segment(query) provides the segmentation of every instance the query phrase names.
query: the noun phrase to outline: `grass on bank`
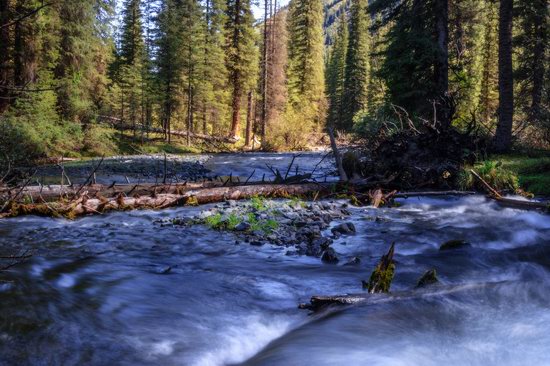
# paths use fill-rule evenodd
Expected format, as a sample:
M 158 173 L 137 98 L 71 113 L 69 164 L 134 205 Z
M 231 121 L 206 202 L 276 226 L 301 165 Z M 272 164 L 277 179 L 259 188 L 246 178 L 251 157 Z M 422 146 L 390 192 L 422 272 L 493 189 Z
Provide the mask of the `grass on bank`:
M 538 196 L 550 197 L 550 152 L 544 151 L 537 151 L 533 152 L 518 153 L 506 155 L 495 155 L 486 160 L 476 164 L 473 168 L 478 174 L 492 186 L 499 190 L 517 191 L 520 189 Z M 459 177 L 459 186 L 464 189 L 482 189 L 469 172 L 470 167 L 466 167 Z

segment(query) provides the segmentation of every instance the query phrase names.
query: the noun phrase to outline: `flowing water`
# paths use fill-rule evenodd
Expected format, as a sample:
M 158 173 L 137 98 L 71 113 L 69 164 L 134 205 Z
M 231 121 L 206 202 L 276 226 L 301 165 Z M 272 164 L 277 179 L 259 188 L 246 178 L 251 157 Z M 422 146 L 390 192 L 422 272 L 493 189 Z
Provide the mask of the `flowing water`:
M 408 199 L 395 209 L 350 208 L 358 234 L 339 238 L 333 245 L 342 262 L 356 255 L 362 258 L 358 266 L 326 265 L 317 258 L 284 255 L 288 248 L 266 245 L 259 247 L 237 242 L 232 234 L 214 231 L 202 226 L 185 227 L 161 226 L 158 219 L 196 214 L 201 208 L 182 208 L 160 211 L 121 212 L 71 221 L 28 217 L 0 221 L 0 257 L 32 248 L 34 257 L 0 274 L 0 365 L 395 365 L 550 365 L 550 217 L 536 213 L 502 208 L 478 195 L 464 198 Z M 393 240 L 396 244 L 397 273 L 391 289 L 396 296 L 383 302 L 340 309 L 312 316 L 296 307 L 314 294 L 361 293 L 361 284 Z M 455 291 L 410 292 L 423 272 L 437 268 L 442 290 L 459 288 Z M 438 251 L 439 244 L 452 239 L 467 239 L 472 246 L 456 250 Z

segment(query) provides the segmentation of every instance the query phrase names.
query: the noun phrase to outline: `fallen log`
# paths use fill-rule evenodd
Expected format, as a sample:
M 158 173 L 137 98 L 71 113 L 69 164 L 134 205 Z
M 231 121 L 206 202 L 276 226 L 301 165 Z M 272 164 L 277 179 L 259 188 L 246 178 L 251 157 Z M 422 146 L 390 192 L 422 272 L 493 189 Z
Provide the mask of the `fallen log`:
M 131 196 L 125 196 L 121 193 L 114 197 L 108 198 L 101 196 L 97 198 L 90 198 L 87 191 L 83 192 L 82 196 L 72 201 L 63 200 L 54 202 L 28 203 L 19 203 L 13 202 L 0 217 L 6 217 L 24 215 L 35 215 L 73 218 L 89 214 L 101 214 L 105 212 L 116 210 L 147 209 L 160 209 L 183 205 L 194 205 L 233 200 L 247 199 L 257 196 L 272 198 L 286 198 L 292 196 L 301 196 L 306 197 L 315 195 L 320 196 L 331 193 L 334 184 L 307 183 L 294 185 L 278 184 L 264 184 L 237 186 L 202 188 L 189 189 L 184 192 L 176 193 L 157 193 L 154 189 L 151 195 Z
M 479 283 L 451 286 L 451 287 L 438 284 L 434 284 L 426 288 L 419 288 L 412 290 L 397 293 L 387 294 L 370 294 L 366 293 L 334 295 L 318 295 L 312 296 L 309 303 L 300 303 L 297 308 L 317 312 L 333 306 L 351 306 L 360 304 L 365 305 L 370 305 L 395 301 L 422 298 L 427 298 L 441 296 L 452 294 L 459 292 L 474 290 L 510 283 L 509 281 Z
M 30 202 L 51 202 L 63 199 L 74 199 L 78 191 L 81 187 L 89 193 L 86 194 L 90 197 L 102 196 L 105 197 L 113 197 L 120 194 L 127 195 L 150 195 L 154 192 L 161 193 L 180 193 L 191 189 L 217 187 L 225 184 L 220 181 L 205 181 L 203 182 L 191 182 L 172 184 L 140 183 L 136 184 L 112 184 L 108 186 L 100 184 L 91 184 L 86 186 L 76 185 L 71 186 L 65 185 L 52 185 L 30 186 L 25 187 L 21 192 L 19 196 L 25 201 Z M 5 201 L 17 191 L 18 187 L 4 187 L 0 189 L 0 202 Z

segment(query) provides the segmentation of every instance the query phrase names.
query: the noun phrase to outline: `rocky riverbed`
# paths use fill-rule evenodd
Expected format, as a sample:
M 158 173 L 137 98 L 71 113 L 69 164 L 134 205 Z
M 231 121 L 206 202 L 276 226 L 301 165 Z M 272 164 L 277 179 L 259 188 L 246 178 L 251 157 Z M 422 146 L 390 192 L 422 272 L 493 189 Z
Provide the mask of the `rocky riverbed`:
M 104 184 L 119 183 L 156 182 L 162 182 L 166 176 L 166 182 L 179 182 L 204 179 L 212 176 L 210 170 L 204 167 L 205 162 L 212 156 L 200 154 L 174 155 L 169 154 L 165 155 L 157 154 L 150 155 L 115 156 L 104 159 L 95 172 L 97 182 Z M 85 181 L 99 164 L 101 159 L 97 158 L 92 160 L 72 161 L 39 167 L 34 176 L 43 184 L 60 184 L 62 171 L 65 170 L 64 181 L 67 185 L 67 176 L 71 183 L 81 183 Z
M 287 247 L 286 255 L 292 256 L 303 255 L 321 258 L 322 262 L 335 264 L 343 261 L 331 246 L 334 240 L 343 236 L 353 235 L 357 232 L 353 223 L 345 221 L 351 214 L 345 201 L 304 202 L 298 199 L 284 200 L 268 200 L 260 198 L 254 198 L 248 201 L 228 201 L 205 210 L 192 217 L 184 217 L 166 218 L 157 222 L 162 225 L 188 226 L 193 225 L 204 225 L 217 230 L 232 232 L 235 237 L 235 244 L 247 244 L 255 246 L 260 246 L 267 244 Z M 356 257 L 344 259 L 346 264 L 356 264 L 361 260 Z

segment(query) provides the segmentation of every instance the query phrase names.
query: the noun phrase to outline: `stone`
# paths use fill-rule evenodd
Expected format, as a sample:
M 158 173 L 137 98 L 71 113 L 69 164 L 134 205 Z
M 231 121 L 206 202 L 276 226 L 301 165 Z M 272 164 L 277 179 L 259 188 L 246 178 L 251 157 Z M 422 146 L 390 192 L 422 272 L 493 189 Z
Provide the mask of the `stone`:
M 360 264 L 361 261 L 359 257 L 353 257 L 347 261 L 344 265 L 347 266 L 352 265 L 356 265 Z
M 246 231 L 250 229 L 251 225 L 248 223 L 246 222 L 242 222 L 235 226 L 234 230 L 237 231 Z
M 464 240 L 450 240 L 440 245 L 442 246 L 440 246 L 439 250 L 442 251 L 451 250 L 455 249 L 459 249 L 472 246 L 469 243 Z
M 419 279 L 416 288 L 421 288 L 429 286 L 439 282 L 435 269 L 432 269 L 428 271 Z
M 338 234 L 349 235 L 355 233 L 356 231 L 354 224 L 350 222 L 347 222 L 339 224 L 330 230 L 333 234 L 340 233 Z
M 323 253 L 321 257 L 321 260 L 325 263 L 331 264 L 335 264 L 338 263 L 339 259 L 338 258 L 334 249 L 329 247 Z

